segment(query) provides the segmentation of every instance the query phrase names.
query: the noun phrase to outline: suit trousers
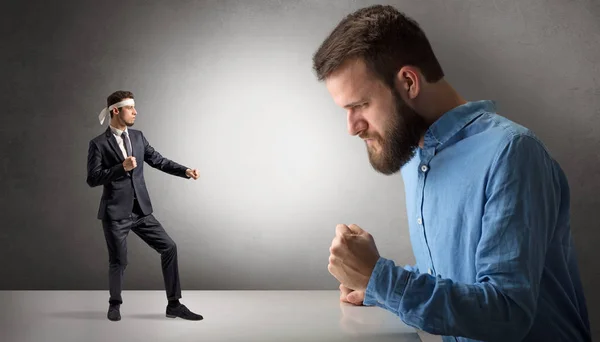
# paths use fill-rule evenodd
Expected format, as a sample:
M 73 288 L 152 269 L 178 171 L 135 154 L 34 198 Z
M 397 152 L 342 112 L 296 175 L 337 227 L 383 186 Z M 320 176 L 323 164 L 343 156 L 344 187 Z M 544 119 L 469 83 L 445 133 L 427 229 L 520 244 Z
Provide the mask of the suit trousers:
M 167 300 L 175 300 L 181 298 L 181 292 L 178 267 L 177 250 L 177 246 L 164 229 L 158 220 L 152 214 L 144 216 L 136 199 L 133 211 L 129 218 L 114 221 L 104 220 L 102 222 L 104 232 L 109 254 L 109 286 L 110 296 L 109 303 L 114 304 L 121 304 L 123 301 L 121 295 L 124 272 L 128 263 L 127 260 L 127 236 L 131 230 L 161 255 L 161 263 Z

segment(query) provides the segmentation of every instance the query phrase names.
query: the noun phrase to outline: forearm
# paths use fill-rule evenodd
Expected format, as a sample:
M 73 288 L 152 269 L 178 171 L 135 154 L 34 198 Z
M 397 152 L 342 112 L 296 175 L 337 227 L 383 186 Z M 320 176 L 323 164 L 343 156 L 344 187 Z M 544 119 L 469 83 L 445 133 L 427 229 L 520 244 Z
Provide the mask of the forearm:
M 161 169 L 161 171 L 165 172 L 172 175 L 184 178 L 189 178 L 186 174 L 186 170 L 190 169 L 188 167 L 175 162 L 171 160 L 167 160 L 167 163 Z
M 158 160 L 155 158 L 151 158 L 146 161 L 150 166 L 161 171 L 166 173 L 172 175 L 185 178 L 190 178 L 186 174 L 187 167 L 185 166 L 163 157 L 158 158 Z
M 108 169 L 97 169 L 88 172 L 87 183 L 90 187 L 94 187 L 107 184 L 117 179 L 126 175 L 126 172 L 122 164 L 118 164 Z
M 102 156 L 97 146 L 92 142 L 90 142 L 88 150 L 87 165 L 87 177 L 86 182 L 90 187 L 94 187 L 106 184 L 127 174 L 122 164 L 118 164 L 106 169 L 103 169 L 102 164 Z
M 395 266 L 393 261 L 381 258 L 377 263 L 367 288 L 364 301 L 365 305 L 375 305 L 390 311 L 399 316 L 405 323 L 432 334 L 452 336 L 461 336 L 480 340 L 493 341 L 519 340 L 524 337 L 532 323 L 532 312 L 519 305 L 511 298 L 501 292 L 490 282 L 471 284 L 463 284 L 425 274 L 417 274 L 400 267 Z

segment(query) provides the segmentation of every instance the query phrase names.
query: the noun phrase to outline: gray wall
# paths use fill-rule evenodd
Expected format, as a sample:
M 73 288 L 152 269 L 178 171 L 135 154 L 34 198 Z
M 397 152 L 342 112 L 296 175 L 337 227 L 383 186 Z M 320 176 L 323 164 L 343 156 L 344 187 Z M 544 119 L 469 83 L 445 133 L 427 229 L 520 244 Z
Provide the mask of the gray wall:
M 87 141 L 103 131 L 96 118 L 110 92 L 120 88 L 135 92 L 139 115 L 137 125 L 161 154 L 200 170 L 202 179 L 192 183 L 148 168 L 146 178 L 158 218 L 178 244 L 183 289 L 336 289 L 337 284 L 327 271 L 328 249 L 337 223 L 356 223 L 373 233 L 381 253 L 402 264 L 414 262 L 407 233 L 402 180 L 399 175 L 386 177 L 371 170 L 362 142 L 347 135 L 344 112 L 336 106 L 311 71 L 311 55 L 328 32 L 346 14 L 373 1 L 314 1 L 242 1 L 118 2 L 94 1 L 53 4 L 43 1 L 13 1 L 3 9 L 2 103 L 5 110 L 0 120 L 2 163 L 0 167 L 2 222 L 0 255 L 2 262 L 0 289 L 107 289 L 107 253 L 100 223 L 95 217 L 102 188 L 89 189 L 85 183 Z M 533 129 L 544 140 L 569 177 L 572 188 L 573 229 L 594 330 L 600 327 L 599 295 L 600 275 L 593 262 L 599 258 L 600 126 L 600 6 L 592 1 L 389 1 L 419 21 L 428 34 L 450 80 L 468 100 L 491 99 L 498 101 L 500 113 Z M 125 289 L 162 289 L 159 256 L 131 234 Z

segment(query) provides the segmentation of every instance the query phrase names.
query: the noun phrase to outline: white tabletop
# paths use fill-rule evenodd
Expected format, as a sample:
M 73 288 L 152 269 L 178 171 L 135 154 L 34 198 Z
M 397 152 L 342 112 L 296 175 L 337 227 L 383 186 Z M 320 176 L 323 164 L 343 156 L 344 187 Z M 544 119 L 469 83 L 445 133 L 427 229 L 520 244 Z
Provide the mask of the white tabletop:
M 107 321 L 108 291 L 1 291 L 0 302 L 4 304 L 0 321 L 3 342 L 72 341 L 125 341 L 129 342 L 172 341 L 259 341 L 263 342 L 280 341 L 368 341 L 372 342 L 393 341 L 420 341 L 416 331 L 391 313 L 376 307 L 359 307 L 339 302 L 339 291 L 184 291 L 181 302 L 193 311 L 203 315 L 205 319 L 197 322 L 165 318 L 166 299 L 163 291 L 124 291 L 121 309 L 122 320 L 118 322 Z

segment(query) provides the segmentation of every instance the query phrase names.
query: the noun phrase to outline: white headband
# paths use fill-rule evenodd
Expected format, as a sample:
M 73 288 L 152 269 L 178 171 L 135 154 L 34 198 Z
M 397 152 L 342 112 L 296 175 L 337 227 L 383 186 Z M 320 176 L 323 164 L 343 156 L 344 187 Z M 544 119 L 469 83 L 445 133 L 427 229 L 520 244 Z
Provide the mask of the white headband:
M 134 106 L 135 104 L 134 100 L 132 99 L 128 99 L 114 104 L 108 107 L 109 108 L 104 108 L 100 113 L 98 117 L 101 125 L 102 125 L 106 117 L 111 110 L 115 108 L 119 108 L 125 106 Z

